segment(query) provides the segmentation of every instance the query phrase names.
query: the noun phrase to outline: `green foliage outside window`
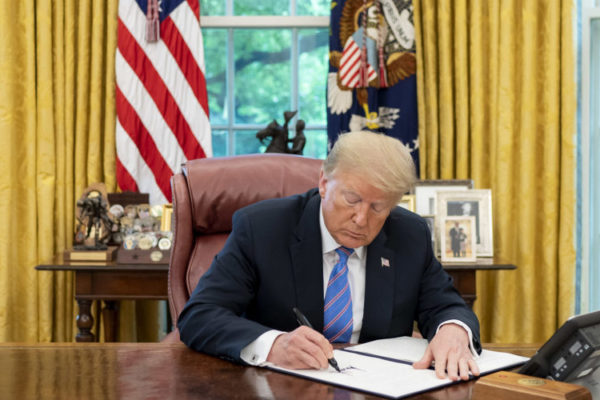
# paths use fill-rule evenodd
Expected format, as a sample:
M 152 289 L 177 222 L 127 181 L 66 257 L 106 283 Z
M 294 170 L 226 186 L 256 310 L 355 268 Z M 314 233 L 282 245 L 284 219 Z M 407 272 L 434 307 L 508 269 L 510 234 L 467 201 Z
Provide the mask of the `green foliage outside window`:
M 263 152 L 265 148 L 255 137 L 256 132 L 274 119 L 283 124 L 283 110 L 298 109 L 298 117 L 306 122 L 305 134 L 307 141 L 303 155 L 321 158 L 325 158 L 327 149 L 326 122 L 326 91 L 328 44 L 328 28 L 296 28 L 296 35 L 293 28 L 250 29 L 246 28 L 205 28 L 203 32 L 207 87 L 211 122 L 213 129 L 213 154 L 217 156 Z M 259 2 L 247 0 L 234 0 L 233 5 L 234 15 L 290 15 L 290 4 L 281 0 L 263 0 Z M 308 15 L 323 16 L 329 14 L 329 0 L 296 0 L 296 15 Z M 226 0 L 201 0 L 201 14 L 208 16 L 226 15 Z M 293 77 L 292 53 L 294 37 L 297 41 L 297 76 Z M 228 71 L 228 57 L 233 53 L 232 71 Z M 295 118 L 290 125 L 290 138 L 294 135 Z M 297 89 L 292 86 L 297 78 Z M 298 98 L 292 99 L 296 90 Z

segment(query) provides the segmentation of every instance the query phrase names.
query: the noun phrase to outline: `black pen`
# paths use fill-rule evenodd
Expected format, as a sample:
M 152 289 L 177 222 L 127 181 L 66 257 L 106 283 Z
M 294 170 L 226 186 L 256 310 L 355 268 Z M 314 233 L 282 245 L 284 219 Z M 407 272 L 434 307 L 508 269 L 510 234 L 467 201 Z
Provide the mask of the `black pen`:
M 306 317 L 298 308 L 294 307 L 293 310 L 296 316 L 296 318 L 298 322 L 301 326 L 306 326 L 312 329 L 314 329 L 311 324 Z M 329 364 L 336 370 L 341 373 L 341 371 L 334 357 L 328 359 Z

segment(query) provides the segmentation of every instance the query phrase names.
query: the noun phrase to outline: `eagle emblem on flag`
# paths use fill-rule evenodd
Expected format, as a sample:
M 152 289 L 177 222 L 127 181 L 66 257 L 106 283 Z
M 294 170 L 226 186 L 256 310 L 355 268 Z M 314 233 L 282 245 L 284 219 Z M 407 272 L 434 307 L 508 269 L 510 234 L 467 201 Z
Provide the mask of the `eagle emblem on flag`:
M 414 14 L 412 0 L 347 0 L 332 2 L 332 9 L 327 98 L 328 116 L 328 129 L 330 144 L 344 131 L 366 129 L 382 132 L 400 139 L 413 150 L 418 149 L 416 103 L 416 68 Z
M 340 41 L 344 44 L 343 51 L 330 51 L 330 65 L 338 69 L 336 73 L 332 73 L 336 84 L 331 86 L 329 90 L 338 93 L 328 96 L 328 106 L 336 113 L 346 112 L 350 106 L 351 90 L 359 89 L 358 100 L 364 108 L 366 101 L 366 90 L 359 90 L 366 87 L 383 88 L 393 86 L 400 80 L 415 74 L 416 70 L 415 45 L 412 5 L 409 1 L 395 0 L 377 0 L 373 1 L 349 0 L 344 4 L 339 31 Z M 366 120 L 371 115 L 365 114 Z

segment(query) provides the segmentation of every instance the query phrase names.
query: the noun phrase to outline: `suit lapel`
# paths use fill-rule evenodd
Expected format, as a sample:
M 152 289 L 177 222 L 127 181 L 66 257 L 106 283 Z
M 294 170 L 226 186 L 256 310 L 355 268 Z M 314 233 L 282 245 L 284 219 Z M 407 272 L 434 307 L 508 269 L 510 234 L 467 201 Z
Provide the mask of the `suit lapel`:
M 372 243 L 368 246 L 367 252 L 365 292 L 363 322 L 359 342 L 384 337 L 388 334 L 391 321 L 394 297 L 394 280 L 395 276 L 394 269 L 400 267 L 395 263 L 393 250 L 385 246 L 387 237 L 383 229 Z
M 296 292 L 296 305 L 305 315 L 317 331 L 321 332 L 323 327 L 323 269 L 322 265 L 323 261 L 321 237 L 319 223 L 320 197 L 318 193 L 312 197 L 308 201 L 296 230 L 296 236 L 292 241 L 290 248 Z

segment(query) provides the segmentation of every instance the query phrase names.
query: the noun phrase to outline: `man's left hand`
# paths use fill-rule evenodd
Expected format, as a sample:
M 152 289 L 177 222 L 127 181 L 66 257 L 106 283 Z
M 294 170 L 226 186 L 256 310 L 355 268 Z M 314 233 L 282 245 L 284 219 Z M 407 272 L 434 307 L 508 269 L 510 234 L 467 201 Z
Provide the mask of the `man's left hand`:
M 469 376 L 469 372 L 475 376 L 479 376 L 479 368 L 470 351 L 468 334 L 465 329 L 456 324 L 450 323 L 442 326 L 429 344 L 423 357 L 412 365 L 417 369 L 426 369 L 435 361 L 435 368 L 436 376 L 441 379 L 445 378 L 447 373 L 448 378 L 454 381 L 459 379 L 468 380 Z

